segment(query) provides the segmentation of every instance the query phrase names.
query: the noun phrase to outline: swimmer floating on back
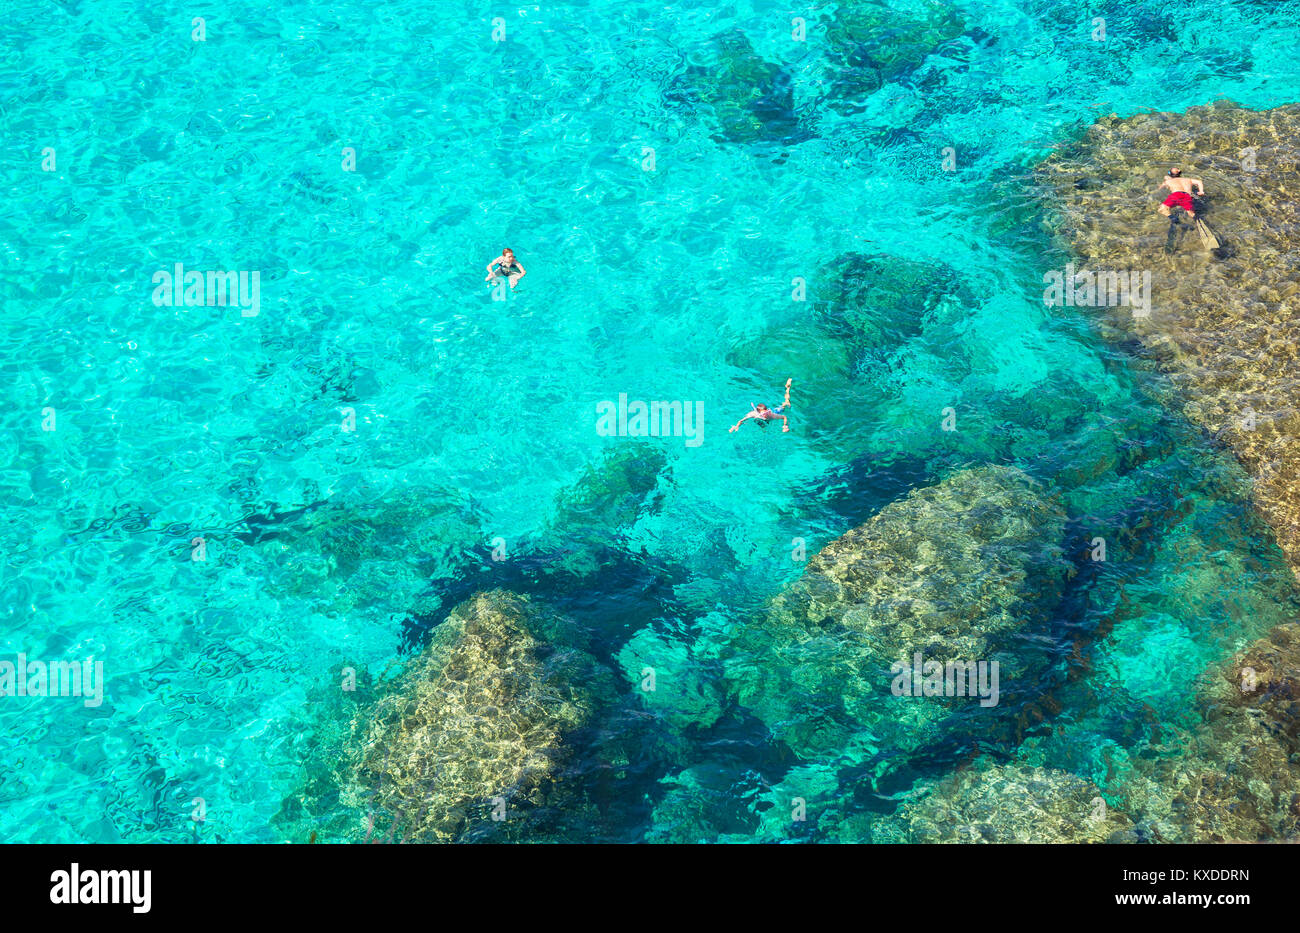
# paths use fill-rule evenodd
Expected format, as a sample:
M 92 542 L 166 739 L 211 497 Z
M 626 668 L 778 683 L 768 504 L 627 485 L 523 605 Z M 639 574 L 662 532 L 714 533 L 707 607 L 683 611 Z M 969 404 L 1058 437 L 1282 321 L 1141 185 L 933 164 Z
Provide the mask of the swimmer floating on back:
M 484 280 L 490 284 L 500 277 L 504 277 L 508 279 L 511 288 L 514 289 L 517 283 L 526 273 L 523 267 L 516 261 L 513 251 L 506 247 L 500 256 L 491 261 L 487 266 L 487 275 Z
M 785 387 L 785 395 L 784 402 L 776 408 L 771 408 L 761 403 L 754 405 L 752 410 L 728 430 L 734 433 L 746 420 L 753 419 L 757 420 L 760 426 L 765 428 L 768 421 L 780 420 L 784 422 L 782 431 L 789 432 L 788 416 L 780 413 L 790 407 L 790 387 L 793 379 L 788 377 Z

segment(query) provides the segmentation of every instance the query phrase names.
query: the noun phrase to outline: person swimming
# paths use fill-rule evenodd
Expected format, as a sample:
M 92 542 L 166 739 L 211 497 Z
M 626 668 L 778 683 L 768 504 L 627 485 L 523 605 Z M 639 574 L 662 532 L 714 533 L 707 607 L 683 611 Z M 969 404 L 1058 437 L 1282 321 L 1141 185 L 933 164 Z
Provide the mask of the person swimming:
M 767 422 L 777 420 L 783 420 L 783 432 L 788 432 L 790 429 L 787 415 L 781 413 L 791 407 L 790 396 L 792 377 L 787 379 L 785 386 L 785 396 L 784 401 L 780 406 L 770 407 L 762 403 L 754 404 L 751 411 L 730 428 L 728 432 L 735 432 L 746 420 L 753 419 L 757 421 L 760 427 L 766 428 Z
M 1158 208 L 1158 212 L 1163 216 L 1171 216 L 1171 207 L 1181 207 L 1189 216 L 1193 222 L 1196 218 L 1192 194 L 1204 198 L 1205 190 L 1201 180 L 1184 178 L 1180 168 L 1176 167 L 1170 169 L 1158 189 L 1168 188 L 1171 192 Z
M 509 248 L 505 248 L 500 256 L 491 261 L 487 266 L 487 275 L 484 280 L 490 284 L 498 278 L 503 277 L 507 278 L 512 289 L 526 273 L 523 267 L 516 261 L 513 251 Z

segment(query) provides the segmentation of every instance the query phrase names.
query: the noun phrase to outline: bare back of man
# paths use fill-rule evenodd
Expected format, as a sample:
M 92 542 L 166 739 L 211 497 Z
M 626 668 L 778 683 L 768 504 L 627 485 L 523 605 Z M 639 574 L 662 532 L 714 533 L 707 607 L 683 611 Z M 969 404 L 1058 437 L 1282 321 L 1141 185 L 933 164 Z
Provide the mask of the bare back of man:
M 1203 197 L 1205 193 L 1204 185 L 1199 178 L 1186 178 L 1182 176 L 1181 169 L 1173 168 L 1169 172 L 1157 190 L 1167 188 L 1171 192 L 1158 208 L 1159 213 L 1164 216 L 1170 216 L 1172 207 L 1180 207 L 1188 214 L 1190 219 L 1195 220 L 1195 213 L 1192 196 Z

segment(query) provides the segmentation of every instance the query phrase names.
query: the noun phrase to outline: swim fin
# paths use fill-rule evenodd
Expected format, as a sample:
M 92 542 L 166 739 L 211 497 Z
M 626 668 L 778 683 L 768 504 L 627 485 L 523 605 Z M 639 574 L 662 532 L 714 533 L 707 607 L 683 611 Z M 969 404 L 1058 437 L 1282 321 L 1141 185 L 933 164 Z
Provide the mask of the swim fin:
M 1195 221 L 1195 225 L 1202 242 L 1206 249 L 1211 251 L 1220 247 L 1220 244 L 1217 238 L 1204 222 L 1199 217 Z

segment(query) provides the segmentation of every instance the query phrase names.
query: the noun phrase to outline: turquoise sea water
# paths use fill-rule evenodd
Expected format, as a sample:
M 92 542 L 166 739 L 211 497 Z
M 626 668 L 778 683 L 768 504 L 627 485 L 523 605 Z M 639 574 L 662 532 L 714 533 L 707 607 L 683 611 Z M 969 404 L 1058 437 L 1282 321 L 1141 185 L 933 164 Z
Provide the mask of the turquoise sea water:
M 812 552 L 911 488 L 964 465 L 1015 464 L 1060 494 L 1080 548 L 1102 526 L 1124 557 L 1078 574 L 1057 614 L 1062 681 L 1074 635 L 1086 640 L 1087 671 L 1068 682 L 1051 736 L 1030 734 L 1019 754 L 1105 783 L 1110 747 L 1138 755 L 1147 739 L 1133 711 L 1176 721 L 1203 669 L 1296 612 L 1287 568 L 1247 500 L 1245 473 L 1167 403 L 1164 384 L 1100 341 L 1084 317 L 1042 307 L 1041 274 L 1067 261 L 1052 248 L 1031 167 L 1100 114 L 1182 109 L 1224 97 L 1257 109 L 1300 100 L 1300 4 L 1259 2 L 949 3 L 961 27 L 869 93 L 836 96 L 849 67 L 836 61 L 825 22 L 837 8 L 767 4 L 320 4 L 20 3 L 0 2 L 0 250 L 0 498 L 1 657 L 104 660 L 105 702 L 10 696 L 0 700 L 0 839 L 15 841 L 278 841 L 272 819 L 298 784 L 312 733 L 312 698 L 343 663 L 379 670 L 407 649 L 413 600 L 455 561 L 427 557 L 452 543 L 419 526 L 430 504 L 455 499 L 515 555 L 546 528 L 549 504 L 622 439 L 596 433 L 597 402 L 629 398 L 701 402 L 704 442 L 654 441 L 667 459 L 655 506 L 608 534 L 625 556 L 562 598 L 592 628 L 611 667 L 635 630 L 669 631 L 684 640 L 742 622 L 802 568 L 788 558 L 794 537 Z M 908 331 L 857 362 L 853 392 L 818 408 L 799 395 L 835 347 L 800 344 L 815 303 L 791 301 L 792 286 L 853 251 L 955 271 L 958 283 Z M 736 29 L 788 78 L 794 112 L 750 140 L 725 138 L 727 106 L 712 99 L 719 38 Z M 693 731 L 686 759 L 720 774 L 719 783 L 780 782 L 789 762 L 753 718 L 733 709 L 718 726 Z M 261 308 L 155 306 L 152 275 L 179 262 L 191 269 L 259 270 Z M 668 809 L 653 807 L 681 765 L 646 751 L 614 793 L 632 802 L 600 829 L 608 839 L 673 838 Z M 294 537 L 295 511 L 323 503 L 355 509 L 358 544 L 348 561 Z M 725 430 L 756 401 L 778 402 L 787 375 L 795 377 L 793 431 Z M 481 270 L 507 244 L 529 272 L 516 291 L 495 301 Z M 974 748 L 949 748 L 926 777 L 966 762 Z M 793 16 L 808 19 L 806 42 L 791 39 Z M 931 4 L 896 2 L 889 7 L 921 16 Z M 1092 41 L 1094 15 L 1106 18 L 1107 41 Z M 193 538 L 204 538 L 207 560 L 190 560 Z M 193 17 L 205 17 L 206 42 L 192 39 Z M 950 406 L 961 430 L 936 430 Z M 717 829 L 743 837 L 752 822 Z

